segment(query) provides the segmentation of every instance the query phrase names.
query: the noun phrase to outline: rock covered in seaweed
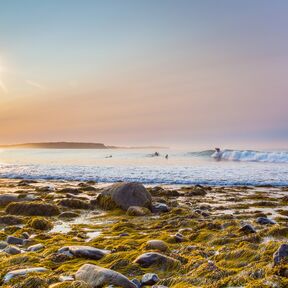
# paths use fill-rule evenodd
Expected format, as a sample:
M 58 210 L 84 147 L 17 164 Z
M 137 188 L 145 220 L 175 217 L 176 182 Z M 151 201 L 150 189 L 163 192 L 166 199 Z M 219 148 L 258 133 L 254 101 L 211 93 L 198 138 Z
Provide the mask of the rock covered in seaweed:
M 155 239 L 156 240 L 149 240 L 146 244 L 146 249 L 157 250 L 164 252 L 168 250 L 169 249 L 167 245 L 164 241 Z
M 18 225 L 23 223 L 23 219 L 17 216 L 7 215 L 3 215 L 5 216 L 0 216 L 0 224 L 11 225 Z
M 19 198 L 18 199 L 18 195 L 12 194 L 3 194 L 1 195 L 0 196 L 0 207 L 4 207 L 13 202 L 19 202 L 23 199 Z
M 38 217 L 34 218 L 33 218 L 28 222 L 28 226 L 29 226 L 35 229 L 42 230 L 49 230 L 53 228 L 53 223 L 44 218 Z
M 155 252 L 148 252 L 150 253 L 145 253 L 139 256 L 135 261 L 135 263 L 139 264 L 142 268 L 147 268 L 151 266 L 155 266 L 161 270 L 168 270 L 173 269 L 180 266 L 180 261 L 168 256 Z
M 96 200 L 96 204 L 102 208 L 107 209 L 121 208 L 121 209 L 126 211 L 130 206 L 136 206 L 145 207 L 151 209 L 152 202 L 152 198 L 150 194 L 142 184 L 133 182 L 131 183 L 117 183 L 110 186 L 104 189 L 98 196 Z
M 59 201 L 59 205 L 70 208 L 75 209 L 90 209 L 90 204 L 88 202 L 78 199 L 70 199 L 66 198 Z
M 148 208 L 144 207 L 134 206 L 130 206 L 127 211 L 127 215 L 130 216 L 146 216 L 151 214 L 151 212 Z
M 43 203 L 44 202 L 25 202 L 19 203 L 21 202 L 16 202 L 14 203 L 10 203 L 6 208 L 6 213 L 15 215 L 34 216 L 55 216 L 59 214 L 60 214 L 59 208 L 56 205 Z

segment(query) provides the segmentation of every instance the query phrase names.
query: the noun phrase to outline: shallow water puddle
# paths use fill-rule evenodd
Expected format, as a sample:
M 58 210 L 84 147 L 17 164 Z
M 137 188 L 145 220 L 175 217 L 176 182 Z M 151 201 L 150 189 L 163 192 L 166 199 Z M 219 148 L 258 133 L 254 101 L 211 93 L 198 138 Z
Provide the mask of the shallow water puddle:
M 100 235 L 101 235 L 102 232 L 99 230 L 97 231 L 95 231 L 87 232 L 86 235 L 88 238 L 87 240 L 86 238 L 86 242 L 90 242 L 89 241 L 94 239 Z
M 48 232 L 50 233 L 61 233 L 65 234 L 71 231 L 72 230 L 71 223 L 63 222 L 58 222 L 54 223 L 54 225 L 53 229 L 52 229 Z

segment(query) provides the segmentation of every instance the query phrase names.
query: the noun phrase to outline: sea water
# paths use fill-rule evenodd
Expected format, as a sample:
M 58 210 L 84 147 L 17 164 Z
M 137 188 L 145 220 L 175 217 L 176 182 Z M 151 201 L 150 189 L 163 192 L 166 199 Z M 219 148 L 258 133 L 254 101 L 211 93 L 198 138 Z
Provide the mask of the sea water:
M 88 180 L 94 180 L 98 182 L 136 181 L 148 184 L 180 184 L 225 185 L 261 185 L 288 186 L 288 151 L 282 151 L 223 150 L 217 156 L 213 150 L 198 151 L 178 150 L 159 150 L 160 156 L 154 156 L 155 151 L 151 149 L 28 149 L 1 149 L 0 154 L 0 178 L 50 179 L 77 180 L 81 181 Z M 168 153 L 168 159 L 164 158 Z

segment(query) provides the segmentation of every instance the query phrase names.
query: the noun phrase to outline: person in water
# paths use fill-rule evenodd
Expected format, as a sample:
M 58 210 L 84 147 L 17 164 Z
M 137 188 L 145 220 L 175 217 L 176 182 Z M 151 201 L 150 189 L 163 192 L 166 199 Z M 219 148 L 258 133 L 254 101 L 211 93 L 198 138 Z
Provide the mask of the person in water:
M 220 160 L 222 155 L 222 150 L 221 152 L 220 148 L 215 148 L 215 153 L 213 155 L 216 160 Z
M 166 159 L 169 159 L 167 158 L 169 157 L 167 153 L 165 156 Z

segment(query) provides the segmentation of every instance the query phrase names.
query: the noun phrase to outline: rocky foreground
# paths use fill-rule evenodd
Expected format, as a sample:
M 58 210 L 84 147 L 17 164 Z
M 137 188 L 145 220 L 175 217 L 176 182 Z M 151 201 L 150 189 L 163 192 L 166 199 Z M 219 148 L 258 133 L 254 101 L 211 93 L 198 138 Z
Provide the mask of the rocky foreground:
M 0 180 L 0 275 L 1 287 L 53 288 L 76 287 L 80 288 L 99 287 L 122 287 L 127 288 L 152 287 L 156 288 L 175 287 L 288 287 L 288 188 L 256 187 L 204 187 L 200 186 L 186 187 L 148 187 L 135 183 L 119 183 L 108 186 L 90 182 L 73 182 L 55 181 L 51 182 L 22 180 Z

